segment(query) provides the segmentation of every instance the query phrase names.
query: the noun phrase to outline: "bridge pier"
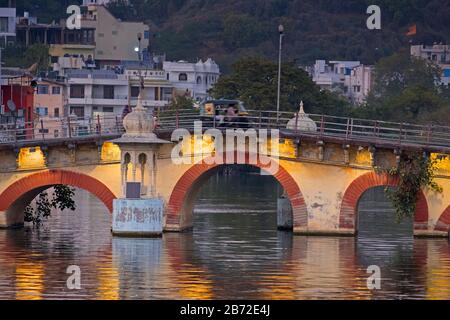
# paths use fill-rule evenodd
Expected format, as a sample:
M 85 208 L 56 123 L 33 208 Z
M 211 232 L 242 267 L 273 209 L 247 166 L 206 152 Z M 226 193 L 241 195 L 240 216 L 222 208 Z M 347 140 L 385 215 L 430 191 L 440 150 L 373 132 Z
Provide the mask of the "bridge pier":
M 285 197 L 282 197 L 278 199 L 277 204 L 277 226 L 278 230 L 292 230 L 293 228 L 293 212 L 291 204 L 289 199 Z

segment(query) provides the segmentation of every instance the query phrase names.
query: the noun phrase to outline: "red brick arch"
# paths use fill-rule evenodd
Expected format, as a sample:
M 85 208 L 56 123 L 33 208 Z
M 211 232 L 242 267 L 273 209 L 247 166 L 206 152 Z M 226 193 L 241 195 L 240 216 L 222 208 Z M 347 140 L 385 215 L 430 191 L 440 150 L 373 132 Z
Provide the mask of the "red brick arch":
M 113 207 L 113 201 L 116 197 L 107 186 L 93 177 L 83 174 L 70 171 L 60 170 L 48 170 L 50 171 L 41 172 L 29 175 L 15 182 L 3 191 L 0 195 L 0 211 L 7 211 L 11 205 L 24 195 L 35 190 L 44 190 L 48 187 L 51 187 L 58 184 L 67 185 L 80 188 L 90 192 L 103 202 L 110 212 L 112 213 Z
M 434 228 L 435 231 L 440 231 L 449 232 L 450 228 L 450 206 L 448 206 L 440 216 Z
M 346 190 L 342 201 L 339 219 L 339 229 L 355 229 L 357 216 L 357 211 L 358 201 L 365 191 L 371 188 L 381 186 L 397 186 L 399 182 L 398 177 L 394 177 L 387 174 L 378 174 L 374 172 L 366 173 L 354 180 Z M 416 210 L 414 222 L 414 230 L 426 230 L 428 225 L 428 206 L 426 198 L 423 192 L 420 192 L 416 205 Z
M 198 181 L 202 181 L 201 177 L 207 176 L 207 172 L 212 172 L 221 165 L 215 164 L 208 164 L 202 161 L 188 169 L 177 182 L 171 194 L 168 204 L 168 213 L 166 223 L 169 228 L 173 227 L 175 229 L 182 227 L 182 223 L 183 207 L 187 201 L 193 189 L 198 188 Z M 293 211 L 293 220 L 294 228 L 307 228 L 307 208 L 304 198 L 298 185 L 291 175 L 279 164 L 278 170 L 273 175 L 283 187 L 291 203 Z M 246 164 L 264 169 L 270 167 L 270 163 L 273 163 L 271 159 L 266 157 L 258 156 L 255 164 L 254 161 L 249 161 L 250 158 L 248 152 L 245 155 L 245 164 Z

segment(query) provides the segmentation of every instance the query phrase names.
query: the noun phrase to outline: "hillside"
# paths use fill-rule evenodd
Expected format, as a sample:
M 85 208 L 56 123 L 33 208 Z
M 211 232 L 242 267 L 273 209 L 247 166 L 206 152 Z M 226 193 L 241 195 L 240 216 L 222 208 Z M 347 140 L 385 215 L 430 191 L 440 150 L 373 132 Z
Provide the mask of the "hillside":
M 126 11 L 120 1 L 110 6 L 114 13 L 124 19 L 145 19 L 150 25 L 154 33 L 153 50 L 159 52 L 166 52 L 171 59 L 187 59 L 194 60 L 198 57 L 212 56 L 224 66 L 228 66 L 240 56 L 257 54 L 276 59 L 278 44 L 277 27 L 279 23 L 284 23 L 286 31 L 284 51 L 287 58 L 303 64 L 310 63 L 317 59 L 343 59 L 360 60 L 364 63 L 374 63 L 380 58 L 408 45 L 412 41 L 416 43 L 450 42 L 450 0 L 378 0 L 242 0 L 228 0 L 224 1 L 204 0 L 168 0 L 146 1 L 131 0 Z M 382 29 L 373 31 L 366 28 L 367 8 L 371 4 L 378 4 L 382 10 Z M 411 24 L 417 24 L 418 35 L 411 38 L 404 36 Z
M 258 54 L 275 60 L 277 55 L 278 45 L 277 25 L 283 22 L 286 30 L 284 50 L 286 59 L 294 60 L 302 64 L 309 64 L 316 59 L 352 59 L 371 64 L 380 58 L 408 45 L 410 41 L 417 43 L 450 42 L 450 0 L 256 0 L 131 0 L 127 1 L 119 0 L 110 5 L 110 10 L 118 17 L 124 20 L 138 20 L 145 21 L 150 25 L 153 34 L 152 51 L 160 53 L 167 53 L 169 59 L 181 59 L 194 60 L 198 57 L 211 56 L 221 64 L 223 70 L 227 71 L 232 62 L 241 56 Z M 64 17 L 67 5 L 82 2 L 63 0 L 16 0 L 19 15 L 24 9 L 48 22 Z M 373 31 L 366 29 L 366 9 L 369 4 L 378 4 L 382 10 L 382 29 Z M 410 39 L 404 34 L 412 24 L 417 24 L 418 34 Z M 8 1 L 0 0 L 0 5 L 4 5 Z

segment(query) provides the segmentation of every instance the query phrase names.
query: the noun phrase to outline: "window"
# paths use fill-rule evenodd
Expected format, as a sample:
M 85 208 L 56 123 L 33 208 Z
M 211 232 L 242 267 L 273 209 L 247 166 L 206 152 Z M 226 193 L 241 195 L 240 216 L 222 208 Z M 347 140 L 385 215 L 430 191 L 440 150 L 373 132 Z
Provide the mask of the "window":
M 144 39 L 149 39 L 150 37 L 150 32 L 148 31 L 144 31 Z
M 4 33 L 8 33 L 8 17 L 0 17 L 0 32 Z
M 61 93 L 61 87 L 53 86 L 52 89 L 52 94 L 55 95 L 60 95 Z
M 202 80 L 202 79 L 199 75 L 197 78 L 197 84 L 201 84 Z
M 49 92 L 49 87 L 46 85 L 38 85 L 37 89 L 37 93 L 40 94 L 48 94 Z
M 70 89 L 70 98 L 84 98 L 84 85 L 72 85 Z
M 36 113 L 40 116 L 48 116 L 48 108 L 46 107 L 37 107 L 36 109 Z
M 180 74 L 179 75 L 179 81 L 187 81 L 188 79 L 188 78 L 186 73 L 182 73 Z
M 84 107 L 80 106 L 71 106 L 70 109 L 70 115 L 74 114 L 79 118 L 83 118 L 85 115 Z
M 104 88 L 104 93 L 103 98 L 106 99 L 114 99 L 114 86 L 109 86 L 105 85 Z
M 106 113 L 112 113 L 114 112 L 114 108 L 112 107 L 103 107 L 103 112 Z
M 139 96 L 139 91 L 140 91 L 139 87 L 134 86 L 132 87 L 131 88 L 131 97 L 135 98 Z
M 54 111 L 54 116 L 55 118 L 59 118 L 60 117 L 59 108 L 55 108 Z

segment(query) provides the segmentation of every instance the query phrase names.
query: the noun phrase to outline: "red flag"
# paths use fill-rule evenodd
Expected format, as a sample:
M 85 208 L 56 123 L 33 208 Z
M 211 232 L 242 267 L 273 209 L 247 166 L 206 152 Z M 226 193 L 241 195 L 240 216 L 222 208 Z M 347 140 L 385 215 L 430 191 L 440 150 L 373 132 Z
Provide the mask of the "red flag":
M 407 33 L 406 32 L 406 36 L 413 36 L 417 34 L 417 25 L 415 24 L 411 26 L 410 26 Z

